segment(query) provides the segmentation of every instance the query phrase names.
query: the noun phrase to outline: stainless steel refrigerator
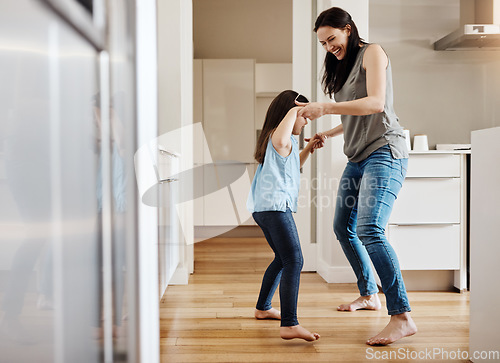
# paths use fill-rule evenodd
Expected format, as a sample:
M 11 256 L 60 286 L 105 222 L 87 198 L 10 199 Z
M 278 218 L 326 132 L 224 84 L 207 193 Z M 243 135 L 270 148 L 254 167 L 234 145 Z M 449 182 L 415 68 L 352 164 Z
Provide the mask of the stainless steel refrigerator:
M 0 3 L 0 316 L 0 362 L 133 362 L 141 360 L 141 334 L 149 328 L 142 315 L 140 280 L 138 211 L 133 158 L 138 142 L 136 42 L 135 1 L 5 0 Z M 156 136 L 157 119 L 149 120 L 149 136 Z M 153 337 L 158 322 L 153 323 Z

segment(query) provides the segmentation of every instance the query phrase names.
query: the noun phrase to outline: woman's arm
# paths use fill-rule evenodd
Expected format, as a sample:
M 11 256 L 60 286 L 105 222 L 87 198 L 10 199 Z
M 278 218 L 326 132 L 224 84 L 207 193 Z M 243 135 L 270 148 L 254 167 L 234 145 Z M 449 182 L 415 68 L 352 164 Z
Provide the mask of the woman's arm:
M 388 64 L 388 60 L 387 56 L 381 47 L 377 44 L 373 44 L 368 46 L 365 52 L 363 62 L 363 66 L 366 71 L 367 87 L 367 96 L 356 100 L 332 103 L 330 102 L 323 103 L 315 102 L 307 104 L 297 102 L 297 104 L 304 107 L 299 111 L 298 115 L 313 120 L 327 114 L 352 115 L 368 115 L 384 111 L 386 90 L 386 69 Z
M 294 125 L 297 118 L 297 112 L 301 107 L 297 106 L 290 109 L 278 126 L 272 135 L 272 143 L 277 152 L 282 156 L 285 157 L 289 155 L 292 147 L 291 140 L 291 136 Z
M 337 136 L 343 134 L 344 130 L 343 129 L 343 125 L 341 124 L 337 126 L 330 130 L 320 133 L 320 135 L 323 135 L 329 138 Z
M 309 155 L 313 153 L 315 149 L 318 149 L 324 147 L 324 144 L 327 138 L 334 137 L 343 134 L 343 125 L 341 124 L 332 129 L 324 132 L 316 133 L 312 138 L 308 139 L 307 138 L 304 140 L 309 142 L 305 149 L 303 151 L 311 144 L 310 152 L 304 155 L 304 160 L 301 152 L 301 156 L 300 154 L 301 160 L 301 167 L 306 160 Z

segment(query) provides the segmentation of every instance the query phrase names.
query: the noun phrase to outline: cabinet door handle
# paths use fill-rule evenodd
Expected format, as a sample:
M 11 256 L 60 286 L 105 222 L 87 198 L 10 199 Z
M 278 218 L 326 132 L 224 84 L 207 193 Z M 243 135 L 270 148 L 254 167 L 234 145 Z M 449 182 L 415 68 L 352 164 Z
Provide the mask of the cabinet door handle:
M 460 225 L 460 223 L 446 222 L 441 222 L 443 223 L 437 222 L 433 222 L 435 223 L 389 223 L 389 226 L 402 226 L 400 227 L 409 226 L 443 226 Z
M 170 151 L 167 150 L 160 146 L 159 145 L 158 152 L 159 150 L 160 154 L 167 155 L 171 157 L 180 157 L 180 154 Z
M 177 181 L 180 179 L 174 178 L 165 178 L 167 179 L 162 179 L 158 181 L 159 184 L 166 183 L 175 182 L 173 181 Z

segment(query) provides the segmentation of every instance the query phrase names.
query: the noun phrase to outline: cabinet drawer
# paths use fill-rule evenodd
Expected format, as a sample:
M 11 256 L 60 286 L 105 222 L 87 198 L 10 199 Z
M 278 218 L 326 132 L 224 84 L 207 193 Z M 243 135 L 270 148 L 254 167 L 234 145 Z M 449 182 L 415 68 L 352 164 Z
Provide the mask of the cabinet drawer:
M 393 224 L 450 223 L 460 223 L 460 178 L 445 178 L 441 179 L 425 178 L 416 178 L 414 179 L 406 179 L 395 203 L 389 223 Z
M 411 226 L 403 226 L 389 225 L 388 232 L 388 238 L 390 243 L 393 247 L 397 254 L 400 264 L 402 270 L 454 270 L 460 268 L 460 225 L 433 225 Z
M 450 154 L 411 154 L 409 159 L 408 166 L 407 177 L 460 177 L 460 155 Z

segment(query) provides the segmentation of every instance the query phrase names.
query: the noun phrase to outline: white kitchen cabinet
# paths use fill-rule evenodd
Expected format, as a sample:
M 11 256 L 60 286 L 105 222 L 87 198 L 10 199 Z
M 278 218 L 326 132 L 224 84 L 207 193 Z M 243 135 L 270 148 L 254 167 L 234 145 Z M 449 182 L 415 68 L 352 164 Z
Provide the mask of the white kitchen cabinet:
M 254 147 L 253 129 L 255 102 L 255 94 L 254 77 L 255 61 L 251 59 L 203 59 L 203 127 L 213 161 L 229 160 L 247 163 L 252 163 Z
M 428 151 L 426 152 L 410 152 L 409 165 L 406 179 L 394 207 L 387 229 L 387 234 L 389 241 L 397 253 L 402 270 L 455 270 L 454 286 L 461 291 L 467 289 L 467 155 L 468 151 Z
M 409 162 L 411 163 L 407 172 L 407 178 L 420 177 L 426 177 L 437 178 L 441 177 L 446 178 L 459 178 L 461 175 L 461 163 L 462 159 L 458 156 L 461 154 L 450 154 L 449 152 L 441 151 L 428 151 L 430 152 L 422 153 L 410 152 L 412 156 Z
M 460 267 L 460 224 L 424 224 L 422 225 L 390 225 L 389 230 L 390 240 L 391 244 L 397 252 L 400 265 L 402 270 L 458 270 Z
M 194 121 L 202 124 L 202 132 L 195 132 L 194 167 L 206 166 L 196 174 L 197 178 L 194 182 L 199 184 L 194 187 L 203 189 L 203 196 L 194 200 L 195 211 L 194 220 L 196 226 L 239 226 L 251 216 L 245 209 L 248 192 L 244 186 L 249 190 L 250 181 L 253 176 L 253 156 L 255 145 L 254 115 L 255 111 L 255 59 L 200 59 L 194 61 Z M 236 179 L 226 186 L 227 176 L 236 174 L 230 169 L 241 169 L 242 164 L 247 169 L 246 180 Z M 217 166 L 208 166 L 215 162 Z
M 163 296 L 169 283 L 173 276 L 180 261 L 179 246 L 179 229 L 176 208 L 179 196 L 179 188 L 178 181 L 174 179 L 170 180 L 173 176 L 178 175 L 180 162 L 179 155 L 174 152 L 166 150 L 162 145 L 157 156 L 159 179 L 165 181 L 160 184 L 159 193 L 158 197 L 160 201 L 158 220 L 158 248 L 159 298 Z
M 288 89 L 292 89 L 292 81 L 293 63 L 257 63 L 255 66 L 255 90 L 258 97 L 262 96 L 266 97 L 267 96 L 274 97 L 281 92 Z
M 398 202 L 395 203 L 391 217 L 391 223 L 396 224 L 413 224 L 460 223 L 460 182 L 460 178 L 431 178 L 407 177 L 403 187 L 398 197 Z

